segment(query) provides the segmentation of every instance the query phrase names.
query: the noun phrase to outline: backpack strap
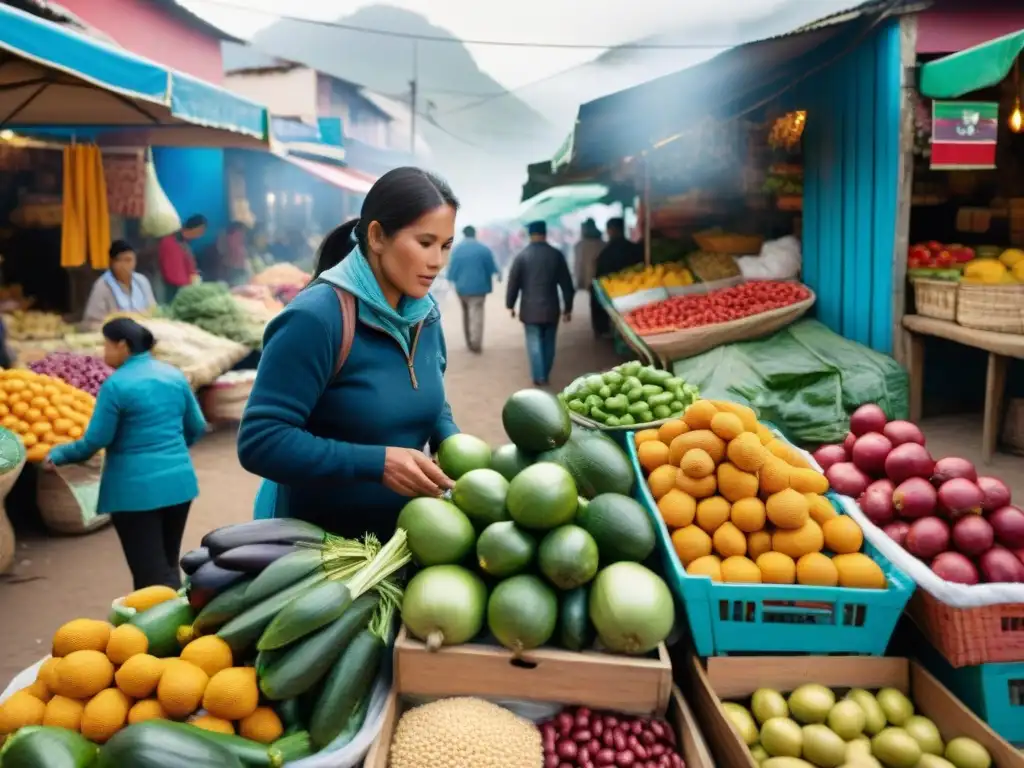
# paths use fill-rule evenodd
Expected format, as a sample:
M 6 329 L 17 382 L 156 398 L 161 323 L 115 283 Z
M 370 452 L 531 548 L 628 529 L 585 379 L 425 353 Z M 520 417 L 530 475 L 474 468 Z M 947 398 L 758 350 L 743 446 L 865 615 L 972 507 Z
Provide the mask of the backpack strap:
M 341 344 L 335 367 L 334 373 L 332 378 L 336 378 L 341 371 L 350 354 L 352 347 L 356 330 L 357 314 L 356 300 L 352 294 L 336 286 L 332 286 L 340 305 L 342 321 L 342 337 Z

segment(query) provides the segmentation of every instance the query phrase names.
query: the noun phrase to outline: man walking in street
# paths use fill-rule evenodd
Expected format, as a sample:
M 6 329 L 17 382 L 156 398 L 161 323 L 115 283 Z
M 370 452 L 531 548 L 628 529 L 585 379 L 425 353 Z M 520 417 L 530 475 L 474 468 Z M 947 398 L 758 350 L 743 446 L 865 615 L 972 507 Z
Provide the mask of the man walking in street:
M 484 305 L 486 297 L 493 291 L 492 278 L 497 275 L 501 279 L 492 251 L 485 245 L 476 239 L 476 229 L 468 225 L 463 231 L 464 239 L 453 248 L 447 271 L 447 278 L 454 288 L 462 306 L 464 335 L 467 346 L 471 352 L 479 354 L 482 350 L 482 340 L 484 324 Z
M 508 279 L 506 303 L 512 317 L 516 317 L 516 306 L 519 302 L 519 317 L 525 328 L 527 353 L 535 386 L 548 385 L 555 355 L 559 319 L 570 322 L 575 291 L 571 275 L 564 255 L 547 242 L 545 221 L 535 221 L 528 226 L 530 244 L 514 259 Z M 561 291 L 561 305 L 558 299 Z
M 597 258 L 594 277 L 600 278 L 613 274 L 634 265 L 643 263 L 643 251 L 638 245 L 626 238 L 624 220 L 620 218 L 611 218 L 606 225 L 608 239 Z M 611 327 L 609 317 L 598 301 L 591 285 L 591 324 L 595 336 L 604 337 L 610 333 Z

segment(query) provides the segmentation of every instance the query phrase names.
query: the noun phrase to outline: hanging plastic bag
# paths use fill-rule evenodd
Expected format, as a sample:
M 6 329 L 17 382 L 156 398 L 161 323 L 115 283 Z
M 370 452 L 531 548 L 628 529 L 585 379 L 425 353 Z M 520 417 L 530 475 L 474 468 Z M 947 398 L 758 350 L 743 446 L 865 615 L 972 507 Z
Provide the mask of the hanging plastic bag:
M 182 225 L 180 217 L 161 186 L 156 171 L 151 150 L 147 150 L 145 170 L 144 213 L 140 223 L 140 227 L 142 234 L 149 237 L 160 238 L 164 237 L 180 230 Z

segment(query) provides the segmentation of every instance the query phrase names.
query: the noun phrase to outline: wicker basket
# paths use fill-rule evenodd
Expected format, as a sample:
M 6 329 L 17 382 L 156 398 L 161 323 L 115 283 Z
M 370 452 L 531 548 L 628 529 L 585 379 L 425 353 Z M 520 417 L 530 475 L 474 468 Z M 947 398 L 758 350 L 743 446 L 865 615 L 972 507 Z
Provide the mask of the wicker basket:
M 644 343 L 662 359 L 672 361 L 683 359 L 722 345 L 744 341 L 769 335 L 793 323 L 805 314 L 813 305 L 816 299 L 815 294 L 810 291 L 810 297 L 795 304 L 737 320 L 696 328 L 641 336 Z
M 982 285 L 962 282 L 959 286 L 956 315 L 956 321 L 964 327 L 1013 334 L 1024 334 L 1024 285 L 1001 284 L 997 285 Z
M 922 278 L 912 278 L 911 282 L 913 287 L 916 310 L 917 314 L 927 317 L 948 321 L 956 321 L 957 313 L 958 282 Z
M 919 588 L 914 594 L 908 606 L 908 613 L 930 642 L 955 668 L 993 663 L 1024 662 L 1024 604 L 1005 604 L 966 609 L 953 608 Z
M 764 242 L 764 237 L 760 235 L 743 235 L 713 232 L 704 232 L 693 235 L 694 239 L 700 249 L 706 252 L 734 255 L 754 255 L 759 254 Z
M 12 470 L 0 476 L 0 574 L 5 573 L 10 567 L 14 561 L 16 539 L 13 528 L 8 518 L 3 504 L 4 500 L 13 488 L 25 465 L 24 458 L 20 463 Z
M 93 514 L 83 508 L 73 491 L 68 479 L 69 475 L 83 476 L 88 473 L 94 474 L 98 481 L 99 467 L 98 463 L 91 465 L 71 465 L 59 468 L 56 472 L 42 471 L 38 473 L 37 504 L 43 521 L 47 528 L 55 533 L 67 535 L 83 535 L 98 530 L 111 522 L 108 514 Z

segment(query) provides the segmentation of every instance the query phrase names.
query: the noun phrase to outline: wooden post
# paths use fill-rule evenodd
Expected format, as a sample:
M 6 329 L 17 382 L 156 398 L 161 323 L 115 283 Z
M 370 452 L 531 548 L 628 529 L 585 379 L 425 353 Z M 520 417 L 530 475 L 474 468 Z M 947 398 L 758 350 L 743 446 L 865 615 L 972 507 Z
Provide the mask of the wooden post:
M 905 367 L 909 366 L 909 351 L 905 344 L 906 338 L 902 330 L 902 320 L 906 310 L 906 276 L 913 189 L 916 83 L 915 79 L 916 61 L 917 17 L 914 13 L 900 17 L 900 50 L 901 81 L 900 140 L 896 220 L 893 261 L 893 357 Z
M 645 266 L 651 266 L 651 231 L 650 178 L 647 153 L 645 152 L 642 157 L 644 177 L 644 220 L 643 224 L 644 240 L 644 260 Z

